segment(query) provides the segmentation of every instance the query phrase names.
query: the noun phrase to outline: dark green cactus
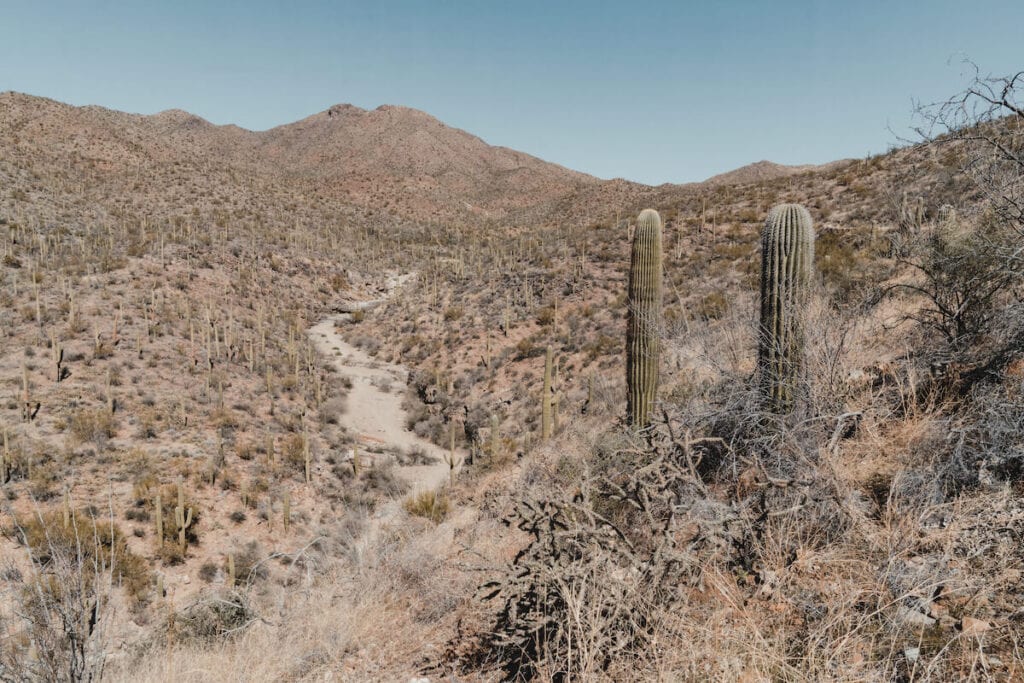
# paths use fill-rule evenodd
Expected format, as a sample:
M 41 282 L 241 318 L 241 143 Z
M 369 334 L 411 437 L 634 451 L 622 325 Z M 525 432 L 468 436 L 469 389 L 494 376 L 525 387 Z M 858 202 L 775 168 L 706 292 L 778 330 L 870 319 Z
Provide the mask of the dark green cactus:
M 803 206 L 796 204 L 781 204 L 771 209 L 762 234 L 762 267 L 761 276 L 759 346 L 758 362 L 763 396 L 770 411 L 781 414 L 791 412 L 796 401 L 803 368 L 804 344 L 804 316 L 812 279 L 815 238 L 810 214 Z
M 639 215 L 632 245 L 628 288 L 627 369 L 627 413 L 630 424 L 637 428 L 647 427 L 658 389 L 662 299 L 662 224 L 658 212 L 647 208 Z

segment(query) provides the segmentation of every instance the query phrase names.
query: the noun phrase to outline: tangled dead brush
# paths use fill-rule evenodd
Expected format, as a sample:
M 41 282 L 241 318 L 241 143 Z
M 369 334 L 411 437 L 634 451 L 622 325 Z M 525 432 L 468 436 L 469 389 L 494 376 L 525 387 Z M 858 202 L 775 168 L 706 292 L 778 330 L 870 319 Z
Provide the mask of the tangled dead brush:
M 554 462 L 544 482 L 535 473 L 503 521 L 523 538 L 522 548 L 500 576 L 482 586 L 481 596 L 495 605 L 491 630 L 460 664 L 468 669 L 499 668 L 509 680 L 818 680 L 1010 680 L 1021 671 L 1016 666 L 1020 627 L 1015 601 L 1024 587 L 1014 566 L 1024 558 L 1011 540 L 1024 531 L 1024 519 L 1006 485 L 954 494 L 943 488 L 944 452 L 931 460 L 905 461 L 887 481 L 866 484 L 850 474 L 842 451 L 870 438 L 856 414 L 825 415 L 782 422 L 751 412 L 742 397 L 701 419 L 665 414 L 641 441 L 617 435 L 616 447 L 583 456 L 579 463 Z
M 686 601 L 688 592 L 702 583 L 703 567 L 731 560 L 742 545 L 747 529 L 734 506 L 711 497 L 696 468 L 705 450 L 724 447 L 720 438 L 678 439 L 666 422 L 651 437 L 650 448 L 631 446 L 616 452 L 608 471 L 597 473 L 589 483 L 569 496 L 519 501 L 504 523 L 528 535 L 530 540 L 514 559 L 505 576 L 482 586 L 486 598 L 502 602 L 494 630 L 484 646 L 488 659 L 497 660 L 508 678 L 589 678 L 614 674 L 615 667 L 627 661 L 648 660 L 657 651 L 653 640 L 672 626 L 661 618 Z

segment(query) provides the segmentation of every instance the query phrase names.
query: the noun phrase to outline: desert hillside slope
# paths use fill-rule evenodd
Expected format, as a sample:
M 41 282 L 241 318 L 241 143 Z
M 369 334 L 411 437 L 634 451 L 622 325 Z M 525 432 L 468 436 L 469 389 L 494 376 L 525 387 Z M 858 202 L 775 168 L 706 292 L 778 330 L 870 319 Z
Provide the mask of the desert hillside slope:
M 502 219 L 520 210 L 549 203 L 600 183 L 598 179 L 551 164 L 514 150 L 492 146 L 466 132 L 446 126 L 431 116 L 410 108 L 385 105 L 371 111 L 340 104 L 302 120 L 257 133 L 231 125 L 219 126 L 177 109 L 149 116 L 124 113 L 93 106 L 77 107 L 18 93 L 0 93 L 0 136 L 5 142 L 4 157 L 10 162 L 92 169 L 108 182 L 118 177 L 132 176 L 138 182 L 156 183 L 166 173 L 183 168 L 250 176 L 262 182 L 287 182 L 305 191 L 363 209 L 382 210 L 421 220 L 448 220 L 475 217 Z M 212 177 L 210 192 L 229 192 L 225 182 Z
M 1022 126 L 1013 116 L 879 156 L 807 168 L 760 162 L 704 183 L 653 186 L 595 179 L 483 141 L 414 110 L 389 105 L 368 112 L 345 104 L 266 132 L 214 125 L 180 110 L 145 117 L 4 92 L 0 104 L 0 680 L 216 681 L 221 680 L 713 680 L 718 681 L 1021 680 L 1024 537 L 1024 324 L 1020 166 L 983 146 L 987 138 L 1024 150 Z M 814 268 L 801 295 L 800 375 L 790 413 L 766 404 L 760 353 L 762 229 L 772 206 L 800 202 L 814 221 Z M 625 424 L 627 295 L 637 214 L 655 208 L 662 222 L 659 389 L 652 423 L 640 432 Z

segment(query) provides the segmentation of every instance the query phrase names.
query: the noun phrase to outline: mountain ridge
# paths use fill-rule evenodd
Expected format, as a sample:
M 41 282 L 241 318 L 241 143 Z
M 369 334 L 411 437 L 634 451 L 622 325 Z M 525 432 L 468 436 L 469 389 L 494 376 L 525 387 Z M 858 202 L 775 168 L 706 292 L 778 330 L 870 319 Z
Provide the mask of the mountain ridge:
M 382 104 L 372 110 L 341 102 L 296 121 L 255 132 L 232 123 L 219 125 L 178 107 L 151 114 L 128 113 L 96 105 L 76 106 L 45 97 L 8 91 L 0 94 L 0 149 L 9 157 L 53 167 L 66 166 L 69 157 L 88 163 L 108 181 L 130 174 L 137 184 L 166 195 L 165 165 L 218 171 L 226 176 L 256 175 L 262 183 L 287 183 L 343 203 L 355 211 L 385 211 L 411 220 L 474 222 L 485 218 L 507 222 L 549 220 L 595 221 L 622 204 L 633 207 L 669 194 L 696 188 L 762 181 L 840 164 L 786 166 L 763 160 L 696 183 L 648 185 L 620 178 L 602 179 L 505 146 L 492 145 L 468 131 L 450 126 L 426 112 L 402 105 Z M 208 187 L 206 193 L 229 196 L 235 191 L 229 187 Z M 9 146 L 17 138 L 18 150 Z

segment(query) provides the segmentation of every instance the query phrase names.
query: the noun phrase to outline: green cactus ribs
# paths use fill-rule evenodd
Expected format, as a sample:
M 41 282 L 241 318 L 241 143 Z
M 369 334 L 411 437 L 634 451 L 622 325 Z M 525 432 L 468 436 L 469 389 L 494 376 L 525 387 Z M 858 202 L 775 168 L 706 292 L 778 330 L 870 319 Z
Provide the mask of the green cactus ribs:
M 641 429 L 648 425 L 657 394 L 659 374 L 662 296 L 662 223 L 658 211 L 646 209 L 639 215 L 632 244 L 628 291 L 627 360 L 627 419 L 634 428 Z
M 762 255 L 758 365 L 762 393 L 768 410 L 778 414 L 791 413 L 797 401 L 804 365 L 804 321 L 812 277 L 815 239 L 811 217 L 807 209 L 798 204 L 782 204 L 771 208 L 762 235 Z

